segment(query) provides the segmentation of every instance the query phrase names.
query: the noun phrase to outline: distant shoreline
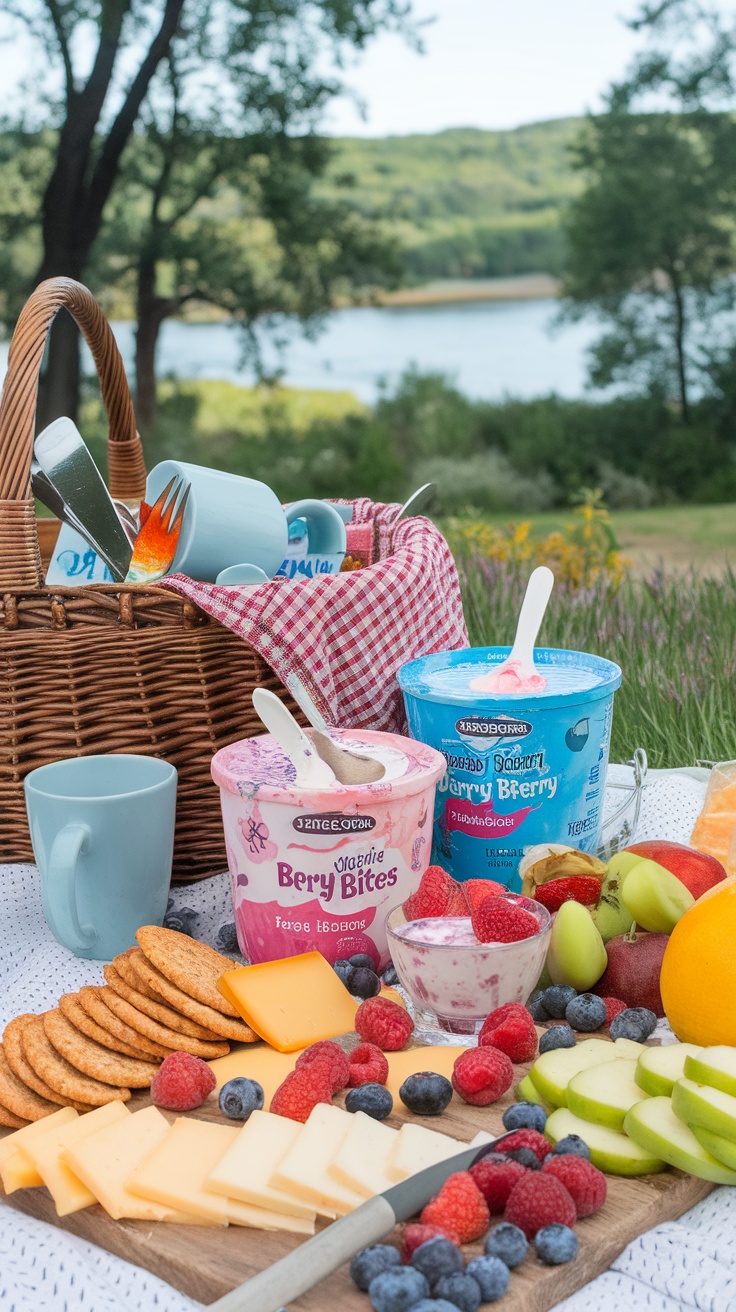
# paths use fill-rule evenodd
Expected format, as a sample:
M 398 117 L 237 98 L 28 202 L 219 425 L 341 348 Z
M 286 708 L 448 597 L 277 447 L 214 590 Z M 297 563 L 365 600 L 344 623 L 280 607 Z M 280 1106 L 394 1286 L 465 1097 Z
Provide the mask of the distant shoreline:
M 401 306 L 419 306 L 478 301 L 511 300 L 536 300 L 559 297 L 561 287 L 560 280 L 548 274 L 539 273 L 501 278 L 477 279 L 438 280 L 424 285 L 378 294 L 377 303 L 388 307 Z

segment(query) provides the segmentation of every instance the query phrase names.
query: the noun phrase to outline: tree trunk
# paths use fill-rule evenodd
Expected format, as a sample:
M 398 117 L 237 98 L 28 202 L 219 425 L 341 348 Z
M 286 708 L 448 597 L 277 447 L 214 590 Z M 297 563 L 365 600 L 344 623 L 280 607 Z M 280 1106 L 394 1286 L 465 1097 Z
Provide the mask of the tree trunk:
M 156 296 L 156 261 L 142 258 L 139 265 L 136 304 L 137 320 L 135 362 L 136 415 L 139 432 L 144 436 L 150 433 L 155 423 L 156 415 L 156 378 L 155 361 L 157 342 L 161 326 L 166 317 L 177 308 L 170 300 Z
M 73 319 L 65 310 L 61 310 L 54 321 L 49 335 L 47 363 L 40 381 L 37 411 L 37 432 L 61 416 L 67 416 L 76 423 L 78 418 L 80 377 L 79 331 Z
M 683 289 L 677 280 L 673 278 L 672 285 L 675 314 L 674 319 L 674 341 L 676 357 L 676 366 L 682 419 L 687 425 L 690 421 L 690 409 L 687 378 L 685 349 L 686 315 L 684 301 Z

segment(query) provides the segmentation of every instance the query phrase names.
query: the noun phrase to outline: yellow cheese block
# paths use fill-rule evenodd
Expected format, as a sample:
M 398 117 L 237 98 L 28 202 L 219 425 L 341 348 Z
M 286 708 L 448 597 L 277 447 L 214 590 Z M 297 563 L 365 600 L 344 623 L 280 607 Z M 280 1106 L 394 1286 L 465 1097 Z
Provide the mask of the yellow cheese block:
M 129 1118 L 130 1114 L 126 1106 L 119 1100 L 98 1107 L 74 1120 L 50 1129 L 47 1134 L 32 1139 L 26 1145 L 25 1150 L 52 1196 L 59 1218 L 94 1204 L 97 1200 L 96 1196 L 61 1158 L 66 1149 L 107 1128 Z
M 137 1168 L 169 1133 L 169 1123 L 156 1107 L 151 1106 L 126 1116 L 116 1123 L 65 1149 L 62 1159 L 87 1186 L 113 1219 L 127 1218 L 192 1223 L 192 1215 L 140 1198 L 127 1189 L 127 1181 Z
M 314 1107 L 293 1146 L 284 1156 L 274 1172 L 272 1183 L 277 1187 L 313 1204 L 318 1212 L 324 1214 L 323 1209 L 328 1209 L 334 1214 L 343 1215 L 365 1201 L 361 1195 L 336 1181 L 330 1172 L 330 1166 L 349 1130 L 352 1122 L 351 1114 L 331 1104 L 319 1104 Z
M 263 1111 L 254 1111 L 233 1142 L 211 1172 L 207 1180 L 207 1187 L 218 1193 L 250 1204 L 314 1223 L 315 1208 L 284 1190 L 275 1188 L 270 1182 L 279 1163 L 301 1134 L 302 1125 L 298 1122 Z
M 324 957 L 317 951 L 278 960 L 240 968 L 223 974 L 218 981 L 218 988 L 253 1030 L 280 1052 L 292 1052 L 314 1042 L 333 1038 L 354 1029 L 354 1018 L 358 1005 Z
M 391 1156 L 386 1166 L 386 1174 L 392 1183 L 398 1182 L 461 1151 L 468 1146 L 466 1142 L 453 1139 L 452 1137 L 411 1122 L 406 1122 L 401 1128 Z
M 6 1195 L 13 1193 L 16 1189 L 43 1186 L 43 1181 L 33 1164 L 22 1149 L 16 1149 L 0 1167 L 0 1175 Z
M 352 1122 L 342 1143 L 330 1165 L 330 1172 L 339 1183 L 367 1198 L 379 1194 L 396 1182 L 386 1175 L 386 1167 L 395 1147 L 400 1132 L 367 1115 L 362 1110 L 352 1115 Z
M 385 1053 L 389 1066 L 389 1073 L 386 1084 L 396 1104 L 399 1100 L 399 1091 L 402 1084 L 410 1075 L 425 1071 L 437 1073 L 451 1079 L 455 1061 L 468 1048 L 457 1046 L 426 1046 L 395 1052 Z
M 11 1194 L 16 1188 L 41 1186 L 43 1181 L 23 1150 L 24 1144 L 46 1133 L 51 1129 L 77 1119 L 79 1113 L 71 1107 L 64 1107 L 49 1116 L 23 1127 L 0 1139 L 0 1176 L 6 1194 Z
M 283 1053 L 265 1044 L 248 1045 L 244 1044 L 226 1056 L 207 1062 L 216 1077 L 218 1094 L 222 1086 L 230 1080 L 239 1077 L 249 1078 L 258 1082 L 264 1090 L 264 1109 L 268 1112 L 273 1094 L 286 1077 L 294 1068 L 302 1049 L 289 1053 Z
M 209 1189 L 206 1182 L 211 1171 L 239 1136 L 238 1128 L 179 1116 L 166 1137 L 138 1168 L 127 1184 L 130 1190 L 153 1201 L 181 1209 L 212 1223 L 224 1225 L 230 1223 L 262 1228 L 294 1230 L 303 1233 L 314 1233 L 314 1213 L 308 1218 L 290 1218 L 217 1193 Z

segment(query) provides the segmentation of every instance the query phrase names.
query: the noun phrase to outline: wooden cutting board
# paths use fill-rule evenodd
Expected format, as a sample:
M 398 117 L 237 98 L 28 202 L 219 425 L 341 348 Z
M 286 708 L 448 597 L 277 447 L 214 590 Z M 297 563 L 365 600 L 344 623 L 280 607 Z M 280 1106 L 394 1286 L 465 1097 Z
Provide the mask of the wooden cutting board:
M 305 1241 L 299 1237 L 232 1226 L 224 1230 L 111 1219 L 100 1206 L 90 1207 L 59 1221 L 48 1191 L 42 1188 L 15 1191 L 9 1198 L 1 1194 L 2 1201 L 34 1217 L 52 1223 L 154 1273 L 194 1299 L 209 1304 Z M 658 1175 L 629 1179 L 608 1176 L 608 1198 L 600 1213 L 577 1223 L 580 1251 L 574 1261 L 562 1267 L 545 1267 L 532 1255 L 512 1274 L 509 1291 L 500 1305 L 508 1312 L 544 1312 L 604 1271 L 632 1239 L 659 1223 L 676 1218 L 706 1196 L 714 1186 L 670 1168 Z M 514 1099 L 512 1091 L 491 1108 L 472 1108 L 455 1096 L 442 1118 L 413 1118 L 401 1105 L 386 1122 L 396 1126 L 409 1119 L 467 1141 L 482 1129 L 493 1135 L 503 1133 L 502 1112 Z M 354 1288 L 346 1266 L 291 1305 L 306 1312 L 371 1312 L 367 1295 Z M 212 1098 L 194 1114 L 208 1120 L 225 1122 Z M 147 1094 L 136 1095 L 128 1105 L 133 1111 L 151 1102 Z M 467 1256 L 483 1251 L 480 1243 L 464 1247 Z M 516 1067 L 520 1077 L 528 1068 Z

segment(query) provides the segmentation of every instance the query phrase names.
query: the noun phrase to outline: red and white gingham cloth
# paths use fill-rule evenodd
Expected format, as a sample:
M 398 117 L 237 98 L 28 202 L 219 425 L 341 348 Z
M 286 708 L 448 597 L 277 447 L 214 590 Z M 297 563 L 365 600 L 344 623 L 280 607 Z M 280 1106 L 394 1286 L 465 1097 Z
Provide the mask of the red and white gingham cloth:
M 202 610 L 250 643 L 282 680 L 296 671 L 328 722 L 343 727 L 403 732 L 407 723 L 395 673 L 406 662 L 427 653 L 468 647 L 457 571 L 450 549 L 437 528 L 426 517 L 408 517 L 391 526 L 400 507 L 361 499 L 354 502 L 353 522 L 375 521 L 379 560 L 369 568 L 298 581 L 280 579 L 245 589 L 196 582 L 182 575 L 172 575 L 162 583 L 193 600 Z

